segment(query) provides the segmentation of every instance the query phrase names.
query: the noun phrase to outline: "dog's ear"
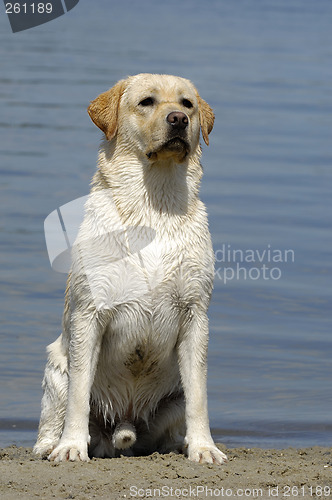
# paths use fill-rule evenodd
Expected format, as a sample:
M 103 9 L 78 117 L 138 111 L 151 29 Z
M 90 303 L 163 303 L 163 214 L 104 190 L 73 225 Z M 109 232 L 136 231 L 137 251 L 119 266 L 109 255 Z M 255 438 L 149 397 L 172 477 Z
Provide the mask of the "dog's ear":
M 118 112 L 120 100 L 126 85 L 126 80 L 121 80 L 107 91 L 101 94 L 89 104 L 88 111 L 89 115 L 93 122 L 105 133 L 106 137 L 110 140 L 114 138 L 117 132 L 118 124 Z
M 213 128 L 215 116 L 212 109 L 206 101 L 205 101 L 197 94 L 198 105 L 199 107 L 199 112 L 200 124 L 203 138 L 206 144 L 209 145 L 209 140 L 208 136 Z

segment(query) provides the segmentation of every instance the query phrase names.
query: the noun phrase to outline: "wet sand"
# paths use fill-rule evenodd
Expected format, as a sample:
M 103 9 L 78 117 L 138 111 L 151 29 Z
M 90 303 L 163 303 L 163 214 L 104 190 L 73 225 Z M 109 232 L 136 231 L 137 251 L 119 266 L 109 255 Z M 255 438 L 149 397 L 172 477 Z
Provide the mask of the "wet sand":
M 323 499 L 332 498 L 332 448 L 315 447 L 303 449 L 267 450 L 255 448 L 249 449 L 243 448 L 227 449 L 220 445 L 220 449 L 228 454 L 228 463 L 222 466 L 212 465 L 204 465 L 193 463 L 183 456 L 174 454 L 161 455 L 157 453 L 147 457 L 104 459 L 93 459 L 88 463 L 63 463 L 56 465 L 35 457 L 30 448 L 19 448 L 13 446 L 0 450 L 0 500 L 11 500 L 37 498 L 46 500 L 55 498 L 64 499 L 90 500 L 94 498 L 112 500 L 136 498 L 233 498 L 237 497 L 270 499 L 274 498 Z

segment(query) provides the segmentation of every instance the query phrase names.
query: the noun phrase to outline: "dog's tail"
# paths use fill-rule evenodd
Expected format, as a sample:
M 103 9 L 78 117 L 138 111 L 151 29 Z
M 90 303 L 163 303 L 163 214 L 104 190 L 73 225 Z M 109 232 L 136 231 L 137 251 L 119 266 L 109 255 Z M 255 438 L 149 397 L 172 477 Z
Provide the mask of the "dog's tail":
M 135 426 L 130 423 L 125 421 L 117 424 L 114 430 L 112 438 L 112 442 L 115 448 L 121 450 L 129 448 L 135 444 L 137 438 Z

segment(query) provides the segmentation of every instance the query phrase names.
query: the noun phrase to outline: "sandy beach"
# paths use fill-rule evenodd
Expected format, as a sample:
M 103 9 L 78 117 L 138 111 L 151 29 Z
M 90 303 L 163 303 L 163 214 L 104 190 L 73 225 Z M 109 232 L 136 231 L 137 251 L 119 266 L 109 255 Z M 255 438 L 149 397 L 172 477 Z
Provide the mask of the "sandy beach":
M 174 454 L 161 455 L 157 453 L 146 457 L 106 459 L 93 459 L 88 463 L 63 463 L 56 465 L 35 457 L 30 448 L 19 448 L 12 446 L 0 450 L 0 499 L 5 500 L 30 499 L 68 499 L 89 500 L 95 498 L 109 500 L 137 498 L 230 498 L 234 497 L 255 498 L 298 498 L 302 499 L 319 498 L 332 498 L 332 449 L 317 447 L 302 449 L 271 450 L 238 448 L 226 450 L 221 444 L 220 449 L 228 454 L 228 463 L 222 466 L 212 465 L 204 465 L 193 463 L 183 456 Z

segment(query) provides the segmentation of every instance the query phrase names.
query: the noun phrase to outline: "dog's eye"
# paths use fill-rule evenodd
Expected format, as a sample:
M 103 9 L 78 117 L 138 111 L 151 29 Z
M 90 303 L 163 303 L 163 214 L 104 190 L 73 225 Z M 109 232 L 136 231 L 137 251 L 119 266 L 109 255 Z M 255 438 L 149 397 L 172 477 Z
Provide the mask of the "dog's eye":
M 187 108 L 192 108 L 193 106 L 192 102 L 191 101 L 187 99 L 183 99 L 182 101 L 182 105 Z
M 139 102 L 139 105 L 146 107 L 147 106 L 152 106 L 154 103 L 154 99 L 152 97 L 148 97 Z

